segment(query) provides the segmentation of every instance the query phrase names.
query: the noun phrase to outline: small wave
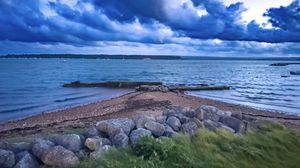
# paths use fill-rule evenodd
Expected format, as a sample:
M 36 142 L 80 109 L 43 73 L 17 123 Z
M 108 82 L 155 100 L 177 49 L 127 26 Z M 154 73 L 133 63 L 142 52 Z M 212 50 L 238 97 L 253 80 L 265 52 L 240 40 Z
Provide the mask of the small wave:
M 36 108 L 38 108 L 43 106 L 45 105 L 37 105 L 33 106 L 30 106 L 19 108 L 6 110 L 0 111 L 1 114 L 7 113 L 11 113 L 19 111 L 30 110 Z
M 97 95 L 95 94 L 91 95 L 81 96 L 75 97 L 66 98 L 64 99 L 56 100 L 53 102 L 63 102 L 75 100 L 86 98 L 91 97 Z

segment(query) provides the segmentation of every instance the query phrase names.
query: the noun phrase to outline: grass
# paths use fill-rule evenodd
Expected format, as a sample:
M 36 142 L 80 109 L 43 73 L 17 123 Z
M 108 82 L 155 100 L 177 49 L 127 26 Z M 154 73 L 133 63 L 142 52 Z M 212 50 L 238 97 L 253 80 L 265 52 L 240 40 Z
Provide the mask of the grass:
M 128 167 L 143 168 L 214 168 L 297 168 L 300 164 L 300 135 L 290 130 L 278 125 L 264 125 L 259 131 L 247 134 L 243 136 L 237 136 L 225 131 L 211 132 L 204 129 L 199 131 L 196 136 L 190 137 L 182 135 L 172 138 L 162 138 L 156 139 L 149 137 L 143 137 L 143 141 L 137 146 L 133 148 L 119 149 L 114 149 L 99 160 L 85 160 L 77 167 L 82 168 L 98 168 L 96 167 L 113 168 L 120 167 L 124 168 Z

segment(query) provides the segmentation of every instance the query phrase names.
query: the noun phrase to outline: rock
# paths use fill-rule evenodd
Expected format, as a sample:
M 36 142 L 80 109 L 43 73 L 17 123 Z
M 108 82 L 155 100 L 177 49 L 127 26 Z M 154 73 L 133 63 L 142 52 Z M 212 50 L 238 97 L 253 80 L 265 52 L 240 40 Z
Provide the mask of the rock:
M 84 134 L 87 138 L 96 137 L 94 136 L 99 136 L 100 134 L 96 127 L 92 126 L 87 128 L 86 127 Z
M 146 121 L 145 128 L 151 131 L 153 135 L 157 137 L 162 136 L 165 130 L 165 129 L 164 125 L 154 121 L 148 121 L 147 123 Z
M 146 122 L 150 121 L 154 121 L 157 119 L 152 115 L 140 115 L 135 118 L 134 119 L 136 126 L 136 128 L 144 128 Z
M 100 148 L 103 144 L 101 139 L 99 138 L 87 138 L 85 142 L 85 146 L 92 151 L 94 151 Z
M 130 135 L 130 141 L 131 145 L 135 145 L 138 144 L 141 138 L 141 137 L 146 136 L 150 136 L 152 135 L 151 131 L 147 130 L 143 128 L 139 128 L 137 129 L 132 131 Z
M 89 155 L 91 159 L 97 159 L 102 157 L 104 153 L 105 153 L 111 149 L 113 147 L 109 145 L 105 145 L 103 146 L 97 150 L 91 153 L 89 154 L 91 155 Z
M 230 116 L 233 114 L 231 113 L 233 112 L 229 111 L 218 110 L 217 113 L 218 115 L 225 116 Z
M 161 123 L 159 124 L 164 124 L 166 121 L 167 117 L 165 116 L 156 116 L 156 122 Z
M 182 111 L 178 109 L 176 110 L 171 110 L 170 112 L 170 109 L 167 113 L 166 111 L 165 114 L 167 117 L 171 117 L 171 116 L 175 117 L 179 119 L 181 123 L 185 123 L 189 121 L 190 118 L 184 115 Z
M 179 131 L 180 127 L 181 127 L 181 123 L 179 119 L 173 116 L 172 116 L 168 117 L 168 118 L 166 122 L 174 131 Z
M 95 137 L 93 138 L 87 138 L 85 142 L 85 146 L 92 151 L 94 151 L 98 149 L 102 146 L 107 145 L 111 145 L 111 144 L 110 140 L 106 138 Z
M 219 111 L 218 108 L 212 106 L 208 106 L 204 105 L 200 107 L 201 109 L 202 114 L 203 112 L 203 119 L 206 120 L 211 120 L 217 122 L 218 122 L 220 118 L 220 114 L 219 116 L 218 111 Z
M 221 127 L 221 123 L 215 122 L 211 120 L 204 120 L 204 124 L 205 128 L 206 128 L 211 131 L 215 131 Z
M 186 123 L 181 126 L 181 130 L 184 134 L 195 135 L 197 133 L 198 127 L 196 123 L 192 121 L 190 121 Z
M 82 147 L 82 142 L 80 136 L 76 134 L 68 134 L 64 135 L 55 135 L 53 138 L 55 143 L 58 145 L 62 146 L 67 149 L 73 151 L 71 152 L 76 152 L 80 151 L 80 150 Z
M 233 117 L 227 116 L 221 116 L 220 121 L 222 123 L 231 128 L 235 130 L 236 133 L 241 133 L 245 132 L 245 126 L 243 122 L 243 121 Z
M 127 134 L 124 133 L 124 131 L 120 131 L 120 132 L 116 134 L 111 138 L 112 144 L 116 147 L 120 148 L 127 147 L 129 143 L 129 139 L 127 135 Z
M 0 149 L 9 150 L 7 151 L 12 151 L 14 153 L 18 153 L 23 151 L 30 150 L 31 146 L 31 144 L 27 142 L 21 142 L 13 143 L 1 142 L 0 145 Z
M 72 151 L 68 150 L 61 146 L 54 146 L 56 147 L 52 147 L 46 150 L 45 151 L 42 156 L 41 159 L 43 163 L 49 166 L 69 167 L 75 166 L 79 164 L 79 160 L 78 158 Z
M 192 121 L 196 123 L 198 128 L 204 128 L 204 123 L 200 121 L 200 120 L 195 117 L 189 120 Z
M 156 91 L 164 92 L 168 92 L 169 90 L 167 86 L 159 85 L 142 85 L 136 88 L 137 91 L 139 91 L 155 92 Z
M 15 156 L 13 152 L 12 151 L 8 151 L 6 150 L 0 149 L 0 167 L 3 168 L 9 168 L 14 166 L 15 162 Z
M 163 136 L 170 137 L 171 137 L 177 134 L 177 132 L 176 132 L 167 124 L 165 124 L 165 131 L 163 135 Z
M 104 133 L 105 133 L 111 137 L 112 137 L 117 133 L 121 131 L 119 130 L 123 130 L 126 135 L 129 135 L 130 131 L 135 127 L 135 124 L 133 120 L 126 118 L 121 118 L 117 119 L 111 119 L 97 122 L 96 126 L 98 130 Z
M 222 123 L 218 129 L 223 129 L 232 133 L 235 133 L 235 130 L 223 124 Z
M 34 156 L 27 151 L 25 151 L 20 153 L 16 156 L 20 158 L 16 159 L 18 160 L 17 164 L 13 167 L 16 168 L 40 168 L 39 163 Z
M 54 143 L 48 140 L 40 139 L 35 140 L 32 144 L 32 152 L 36 157 L 41 158 L 42 154 L 43 156 L 44 151 L 54 146 Z

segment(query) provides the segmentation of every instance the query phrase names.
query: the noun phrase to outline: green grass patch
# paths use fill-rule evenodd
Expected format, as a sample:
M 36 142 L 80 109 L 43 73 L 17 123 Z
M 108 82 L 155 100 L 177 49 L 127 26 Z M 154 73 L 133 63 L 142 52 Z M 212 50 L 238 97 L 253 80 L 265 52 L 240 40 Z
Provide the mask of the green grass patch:
M 129 168 L 133 167 L 138 168 L 189 168 L 187 167 L 196 168 L 297 168 L 300 164 L 300 135 L 279 125 L 264 125 L 260 130 L 241 136 L 237 136 L 225 131 L 212 132 L 204 129 L 200 130 L 196 136 L 190 137 L 182 135 L 172 138 L 160 138 L 156 139 L 149 137 L 144 137 L 142 142 L 137 146 L 133 148 L 119 149 L 115 149 L 107 153 L 103 158 L 96 160 L 85 160 L 77 167 L 84 168 L 94 168 L 98 167 L 111 168 Z

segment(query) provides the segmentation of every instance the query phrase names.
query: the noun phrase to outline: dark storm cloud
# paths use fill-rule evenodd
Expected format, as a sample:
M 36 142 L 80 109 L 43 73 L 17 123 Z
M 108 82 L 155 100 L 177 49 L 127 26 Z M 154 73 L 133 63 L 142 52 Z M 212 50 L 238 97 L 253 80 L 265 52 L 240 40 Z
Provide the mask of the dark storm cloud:
M 275 43 L 286 42 L 300 42 L 300 23 L 299 0 L 296 1 L 286 7 L 274 8 L 269 9 L 264 15 L 269 18 L 269 22 L 273 25 L 273 28 L 267 29 L 261 26 L 254 21 L 247 24 L 241 21 L 241 14 L 246 10 L 242 3 L 237 3 L 226 6 L 221 2 L 217 0 L 119 0 L 78 0 L 74 8 L 68 5 L 59 1 L 49 1 L 46 5 L 55 12 L 56 16 L 45 16 L 45 12 L 41 8 L 41 1 L 33 0 L 8 0 L 6 1 L 0 1 L 0 30 L 1 28 L 0 40 L 49 43 L 57 43 L 57 42 L 82 45 L 91 45 L 95 42 L 100 41 L 124 41 L 159 44 L 162 43 L 172 43 L 176 38 L 207 39 L 216 39 L 232 41 L 251 41 Z M 94 9 L 89 11 L 83 7 L 86 3 L 90 3 Z

